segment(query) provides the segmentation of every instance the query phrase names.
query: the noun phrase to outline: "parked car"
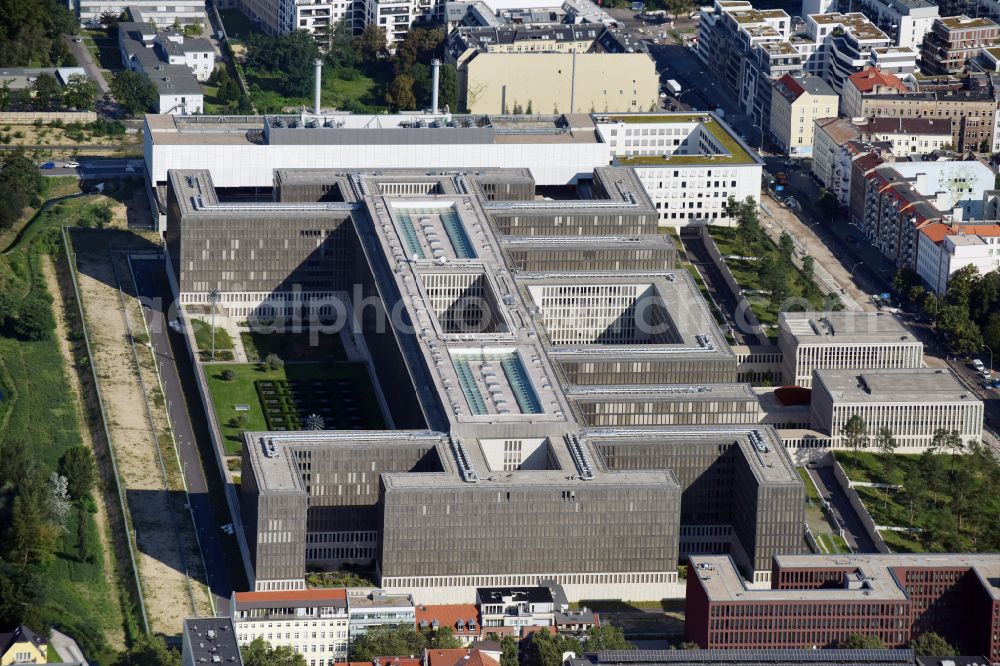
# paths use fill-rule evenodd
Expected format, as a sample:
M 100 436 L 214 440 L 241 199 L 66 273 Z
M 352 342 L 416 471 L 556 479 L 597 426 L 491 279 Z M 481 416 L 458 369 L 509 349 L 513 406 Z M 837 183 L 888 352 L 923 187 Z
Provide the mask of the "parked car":
M 972 367 L 978 372 L 981 373 L 985 371 L 985 366 L 981 360 L 977 358 L 972 360 L 971 363 Z
M 65 168 L 79 168 L 80 166 L 79 162 L 73 161 L 72 160 L 63 164 L 64 169 Z
M 127 165 L 125 168 L 125 173 L 135 173 L 135 167 L 131 165 Z
M 45 162 L 47 163 L 40 164 L 40 168 L 44 170 L 54 169 L 57 165 L 53 162 Z

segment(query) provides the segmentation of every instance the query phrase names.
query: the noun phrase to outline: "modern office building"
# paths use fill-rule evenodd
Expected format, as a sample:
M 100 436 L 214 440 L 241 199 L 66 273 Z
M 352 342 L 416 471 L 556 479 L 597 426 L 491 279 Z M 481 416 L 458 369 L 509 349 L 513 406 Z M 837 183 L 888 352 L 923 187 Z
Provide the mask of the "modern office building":
M 807 649 L 744 649 L 603 651 L 583 654 L 566 661 L 567 666 L 759 666 L 763 664 L 774 666 L 921 666 L 910 649 L 851 650 L 839 649 L 825 649 L 820 651 Z M 934 666 L 942 666 L 934 662 Z
M 922 49 L 922 71 L 928 74 L 956 74 L 964 71 L 969 60 L 977 57 L 983 47 L 993 46 L 1000 38 L 1000 26 L 987 18 L 970 18 L 966 16 L 952 16 L 936 18 L 931 30 L 925 37 Z
M 617 48 L 616 35 L 601 24 L 534 23 L 527 25 L 458 28 L 448 36 L 446 47 L 446 61 L 456 66 L 460 108 L 472 113 L 543 113 L 632 112 L 653 110 L 658 101 L 659 79 L 653 59 L 642 50 Z
M 230 616 L 238 644 L 245 645 L 258 638 L 264 639 L 273 647 L 288 646 L 315 664 L 326 666 L 347 659 L 349 632 L 348 601 L 346 591 L 341 588 L 248 592 L 234 592 L 230 601 Z
M 509 588 L 476 588 L 476 605 L 482 618 L 483 625 L 487 634 L 492 628 L 507 627 L 519 632 L 521 627 L 534 626 L 555 627 L 555 614 L 560 608 L 551 588 L 543 585 L 537 586 Z
M 932 25 L 939 14 L 938 6 L 928 0 L 860 0 L 856 7 L 866 15 L 875 25 L 893 38 L 897 46 L 920 48 L 925 35 L 931 30 Z
M 922 368 L 923 346 L 894 315 L 884 312 L 842 312 L 783 312 L 779 314 L 779 344 L 784 360 L 784 383 L 807 388 L 812 387 L 814 370 L 829 369 L 869 369 L 873 371 L 881 369 Z
M 271 190 L 274 169 L 307 168 L 375 170 L 395 167 L 427 170 L 516 168 L 529 169 L 534 182 L 540 186 L 589 184 L 594 169 L 614 163 L 633 167 L 657 209 L 660 226 L 732 224 L 722 209 L 728 196 L 759 199 L 762 161 L 718 116 L 708 113 L 661 113 L 653 114 L 572 114 L 521 116 L 431 115 L 354 115 L 348 114 L 251 117 L 175 116 L 149 115 L 145 123 L 145 155 L 148 184 L 161 229 L 166 221 L 167 172 L 171 169 L 207 169 L 216 188 L 225 195 Z M 526 239 L 540 259 L 550 251 Z M 601 254 L 620 251 L 623 246 L 611 244 Z M 579 254 L 562 256 L 576 261 Z
M 916 269 L 928 288 L 940 296 L 945 293 L 949 279 L 957 271 L 968 266 L 974 266 L 980 274 L 1000 270 L 1000 223 L 994 220 L 979 223 L 961 224 L 933 223 L 919 229 Z
M 412 596 L 405 594 L 395 594 L 382 590 L 371 591 L 353 589 L 348 591 L 349 636 L 352 641 L 372 628 L 385 625 L 414 627 L 416 620 L 416 608 Z
M 982 435 L 984 408 L 983 402 L 948 370 L 928 368 L 896 368 L 876 370 L 823 369 L 814 371 L 811 408 L 813 428 L 830 436 L 831 448 L 845 447 L 844 428 L 852 416 L 859 416 L 865 423 L 869 437 L 873 440 L 881 428 L 887 428 L 893 433 L 900 453 L 919 453 L 932 445 L 937 430 L 957 431 L 965 443 L 980 440 Z
M 182 645 L 181 656 L 181 666 L 197 666 L 208 663 L 222 663 L 242 666 L 243 662 L 232 620 L 228 617 L 203 617 L 184 619 L 181 638 Z
M 990 663 L 1000 661 L 1000 634 L 996 631 L 1000 615 L 1000 555 L 991 554 L 867 554 L 863 555 L 777 555 L 774 559 L 770 590 L 748 589 L 729 558 L 718 556 L 692 556 L 687 583 L 685 638 L 709 649 L 827 648 L 853 634 L 876 637 L 890 648 L 906 647 L 918 635 L 933 631 L 966 654 L 986 655 Z
M 582 238 L 636 239 L 635 262 L 650 261 L 642 239 L 656 239 L 657 211 L 631 168 L 603 167 L 594 172 L 587 200 L 540 200 L 525 170 L 343 172 L 330 170 L 277 171 L 271 201 L 220 201 L 207 171 L 170 171 L 166 244 L 181 303 L 204 304 L 207 289 L 219 289 L 223 311 L 237 316 L 305 309 L 310 312 L 367 301 L 357 323 L 386 401 L 386 419 L 400 430 L 246 433 L 243 451 L 242 498 L 244 532 L 258 591 L 301 587 L 305 568 L 374 563 L 379 583 L 389 593 L 411 593 L 427 603 L 467 601 L 474 587 L 535 585 L 552 579 L 572 598 L 661 596 L 676 583 L 678 558 L 685 552 L 734 552 L 748 576 L 765 575 L 770 554 L 802 549 L 802 486 L 772 429 L 713 425 L 702 463 L 713 475 L 731 472 L 733 481 L 705 481 L 691 501 L 726 503 L 712 511 L 692 509 L 693 523 L 685 523 L 681 486 L 668 454 L 619 465 L 604 461 L 600 446 L 615 446 L 621 462 L 635 446 L 671 449 L 698 431 L 653 425 L 589 427 L 577 414 L 577 386 L 594 387 L 598 403 L 625 416 L 636 411 L 620 405 L 630 400 L 679 416 L 677 393 L 688 392 L 707 423 L 719 423 L 707 405 L 732 403 L 757 411 L 751 394 L 740 387 L 675 388 L 734 381 L 737 362 L 687 271 L 640 271 L 620 258 L 556 272 L 511 271 L 502 237 L 568 239 L 569 253 L 577 253 Z M 720 496 L 713 483 L 737 488 L 738 506 L 728 490 Z M 361 293 L 345 294 L 348 284 L 361 284 Z M 683 474 L 698 484 L 694 467 Z M 624 397 L 609 397 L 619 384 Z M 227 255 L 215 255 L 220 241 Z
M 840 98 L 823 79 L 815 76 L 796 77 L 791 75 L 786 75 L 773 84 L 770 121 L 770 135 L 780 150 L 791 157 L 812 155 L 814 125 L 817 119 L 836 116 Z

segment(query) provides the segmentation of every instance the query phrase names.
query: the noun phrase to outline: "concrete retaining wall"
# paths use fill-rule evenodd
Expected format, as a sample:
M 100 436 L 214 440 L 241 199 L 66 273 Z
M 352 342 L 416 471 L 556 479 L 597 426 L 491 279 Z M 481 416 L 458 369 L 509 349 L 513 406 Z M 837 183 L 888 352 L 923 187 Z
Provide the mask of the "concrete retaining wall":
M 861 522 L 879 553 L 892 553 L 889 548 L 881 537 L 872 518 L 857 493 L 851 486 L 850 481 L 839 462 L 833 460 L 833 466 L 835 477 L 840 487 L 847 497 L 849 502 L 859 517 Z
M 0 123 L 13 124 L 32 124 L 38 120 L 47 123 L 57 120 L 65 122 L 72 122 L 91 123 L 96 121 L 98 116 L 96 112 L 68 112 L 0 112 Z
M 766 340 L 766 334 L 758 319 L 753 311 L 749 302 L 744 295 L 742 289 L 725 262 L 717 245 L 705 227 L 698 227 L 698 237 L 712 261 L 719 270 L 732 297 L 738 302 L 737 311 L 742 312 L 742 316 L 753 333 Z

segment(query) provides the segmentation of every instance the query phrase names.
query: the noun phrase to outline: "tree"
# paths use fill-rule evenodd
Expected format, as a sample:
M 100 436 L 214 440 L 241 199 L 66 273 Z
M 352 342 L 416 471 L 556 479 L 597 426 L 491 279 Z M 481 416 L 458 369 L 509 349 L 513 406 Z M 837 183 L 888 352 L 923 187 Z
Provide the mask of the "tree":
M 364 60 L 373 62 L 385 56 L 388 52 L 386 33 L 386 28 L 372 24 L 368 24 L 360 35 L 354 38 L 354 47 Z
M 71 506 L 68 490 L 68 484 L 66 478 L 60 475 L 56 472 L 52 472 L 49 478 L 48 488 L 49 490 L 49 500 L 48 504 L 50 521 L 61 531 L 65 530 L 66 524 Z
M 59 462 L 59 472 L 67 479 L 69 495 L 75 500 L 79 500 L 90 494 L 96 481 L 96 467 L 93 454 L 90 449 L 82 445 L 77 445 L 66 450 Z
M 77 541 L 78 557 L 80 562 L 93 563 L 95 559 L 93 539 L 90 532 L 87 518 L 88 514 L 83 504 L 78 504 L 77 509 Z
M 679 647 L 680 650 L 697 650 L 702 648 L 698 643 L 694 642 L 685 641 L 680 644 Z
M 32 105 L 35 111 L 55 111 L 60 108 L 62 101 L 62 92 L 58 83 L 53 75 L 45 73 L 39 73 L 36 77 L 35 81 L 30 85 L 30 90 L 32 97 Z
M 528 646 L 528 666 L 561 666 L 563 653 L 568 651 L 579 652 L 581 647 L 579 642 L 574 638 L 557 634 L 553 635 L 545 631 L 539 631 L 532 634 Z
M 500 642 L 501 646 L 501 651 L 500 666 L 520 666 L 518 647 L 517 641 L 511 635 L 505 635 Z
M 427 647 L 431 649 L 454 649 L 462 647 L 462 642 L 456 637 L 452 628 L 447 626 L 443 626 L 426 632 Z
M 867 448 L 869 444 L 869 439 L 867 425 L 864 420 L 858 415 L 854 414 L 848 420 L 842 429 L 841 434 L 844 442 L 856 452 L 860 448 Z
M 13 333 L 23 340 L 36 341 L 49 339 L 55 326 L 50 303 L 47 296 L 38 291 L 31 291 L 22 301 L 18 309 L 17 316 L 13 323 Z
M 94 111 L 95 103 L 99 90 L 97 84 L 86 75 L 74 74 L 69 77 L 62 91 L 62 102 L 64 106 L 82 111 Z
M 226 369 L 221 372 L 220 377 L 222 380 L 227 382 L 232 381 L 235 377 L 235 372 L 231 369 Z
M 802 277 L 807 287 L 814 287 L 815 269 L 815 259 L 811 255 L 807 255 L 803 258 L 802 265 Z
M 304 657 L 289 646 L 272 647 L 264 638 L 259 637 L 250 643 L 241 647 L 244 666 L 306 666 L 306 661 Z
M 583 652 L 596 652 L 602 650 L 634 650 L 636 646 L 625 639 L 622 629 L 609 624 L 591 629 L 581 646 Z
M 782 261 L 774 261 L 767 258 L 760 264 L 761 284 L 769 293 L 770 304 L 777 309 L 781 304 L 791 294 L 789 267 Z
M 40 202 L 40 195 L 44 186 L 44 179 L 33 160 L 20 150 L 16 150 L 0 158 L 0 183 L 8 185 L 11 190 L 18 193 L 24 201 L 25 205 L 39 206 Z M 0 198 L 8 208 L 11 204 L 9 200 Z
M 897 441 L 892 430 L 887 426 L 883 426 L 878 431 L 876 435 L 875 446 L 882 455 L 887 457 L 891 456 L 897 447 Z
M 795 247 L 794 241 L 791 235 L 786 231 L 782 231 L 779 240 L 778 247 L 779 253 L 782 259 L 787 265 L 791 265 Z
M 912 641 L 910 646 L 916 656 L 938 656 L 942 657 L 955 656 L 958 654 L 955 648 L 942 638 L 939 634 L 933 632 L 929 632 L 920 635 L 916 639 Z
M 154 110 L 158 102 L 159 96 L 155 85 L 145 74 L 129 71 L 115 73 L 110 84 L 110 89 L 113 96 L 122 106 L 128 114 L 133 116 Z
M 281 370 L 284 366 L 284 362 L 280 357 L 273 353 L 268 353 L 265 358 L 264 361 L 268 368 L 273 371 Z
M 404 75 L 397 75 L 390 84 L 386 96 L 386 102 L 398 110 L 414 110 L 416 107 L 416 100 L 413 91 L 414 81 L 410 76 Z
M 248 68 L 279 75 L 284 86 L 289 94 L 299 96 L 309 95 L 312 91 L 313 83 L 313 62 L 321 55 L 315 39 L 305 29 L 272 37 L 259 33 L 251 33 L 247 43 L 248 53 L 246 64 Z
M 426 637 L 412 626 L 403 625 L 397 626 L 381 625 L 369 629 L 351 643 L 350 652 L 351 661 L 369 661 L 378 656 L 394 656 L 416 654 L 421 653 L 427 644 Z
M 59 529 L 49 521 L 49 498 L 44 487 L 36 483 L 24 483 L 21 492 L 14 498 L 9 528 L 5 534 L 5 539 L 8 559 L 25 569 L 31 564 L 47 561 L 53 553 Z
M 753 198 L 748 196 L 745 200 L 739 201 L 733 196 L 728 197 L 725 207 L 726 215 L 731 219 L 735 220 L 744 255 L 751 253 L 759 244 L 763 234 L 757 210 L 757 205 Z
M 692 0 L 665 0 L 666 9 L 668 13 L 676 17 L 690 12 L 693 6 Z
M 837 647 L 840 649 L 885 649 L 885 645 L 881 638 L 876 635 L 868 635 L 852 633 L 845 639 L 837 641 Z
M 116 666 L 181 666 L 181 656 L 176 650 L 168 648 L 162 635 L 139 634 L 130 648 L 121 654 L 116 662 Z

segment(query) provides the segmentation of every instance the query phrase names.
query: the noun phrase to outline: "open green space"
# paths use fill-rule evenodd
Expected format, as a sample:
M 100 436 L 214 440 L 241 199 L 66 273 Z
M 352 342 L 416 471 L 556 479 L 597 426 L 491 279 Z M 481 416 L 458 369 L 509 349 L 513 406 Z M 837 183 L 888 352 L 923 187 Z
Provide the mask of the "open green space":
M 763 276 L 760 267 L 764 261 L 777 262 L 783 261 L 778 246 L 766 236 L 762 240 L 762 251 L 753 257 L 745 257 L 737 228 L 712 225 L 708 227 L 711 236 L 717 245 L 736 281 L 744 291 L 755 314 L 764 326 L 777 325 L 778 309 L 768 296 L 760 292 L 764 291 Z M 788 280 L 789 289 L 788 298 L 801 299 L 802 304 L 808 303 L 811 309 L 822 310 L 826 305 L 824 298 L 814 283 L 812 288 L 807 287 L 807 281 L 801 271 L 792 266 L 792 279 Z
M 797 471 L 805 487 L 807 499 L 819 505 L 821 499 L 817 489 L 806 468 L 802 467 L 796 467 Z
M 109 224 L 113 218 L 113 212 L 110 203 L 104 195 L 89 195 L 60 201 L 37 214 L 29 221 L 12 246 L 8 249 L 13 250 L 29 245 L 40 235 L 50 231 L 54 232 L 64 225 L 88 228 L 101 228 Z
M 380 92 L 388 82 L 388 71 L 385 76 L 381 76 L 377 79 L 370 75 L 362 74 L 351 80 L 342 79 L 334 75 L 325 75 L 322 80 L 321 97 L 323 106 L 327 108 L 350 108 L 361 105 L 371 112 L 385 111 L 387 107 L 381 104 L 371 104 L 371 100 L 382 97 Z M 284 76 L 266 74 L 257 70 L 247 69 L 246 74 L 247 82 L 250 87 L 253 102 L 260 112 L 265 113 L 279 112 L 286 108 L 296 109 L 303 106 L 311 107 L 314 101 L 311 95 L 296 96 L 286 94 Z
M 211 396 L 228 455 L 238 455 L 242 447 L 242 431 L 264 431 L 269 428 L 256 383 L 264 381 L 275 382 L 327 383 L 340 388 L 339 382 L 349 382 L 354 400 L 361 409 L 362 422 L 354 424 L 365 429 L 378 429 L 385 426 L 365 364 L 353 363 L 288 363 L 282 368 L 272 370 L 264 364 L 205 364 L 205 369 Z M 232 371 L 234 376 L 228 381 L 224 379 L 222 373 L 227 370 Z M 248 411 L 237 411 L 236 405 L 248 406 Z
M 882 532 L 882 537 L 891 548 L 909 552 L 976 552 L 1000 550 L 1000 535 L 995 528 L 1000 522 L 1000 496 L 995 490 L 1000 474 L 1000 465 L 982 446 L 975 446 L 970 453 L 960 454 L 883 455 L 866 452 L 837 451 L 836 457 L 851 480 L 899 485 L 898 488 L 855 487 L 856 492 L 877 525 L 921 529 L 919 533 Z
M 213 328 L 211 323 L 200 319 L 192 318 L 191 323 L 197 347 L 199 351 L 211 351 L 213 345 L 212 332 Z M 216 350 L 233 350 L 233 340 L 227 331 L 219 326 L 214 327 L 215 334 L 214 345 Z
M 239 333 L 248 361 L 262 361 L 270 354 L 274 354 L 285 361 L 308 361 L 325 362 L 346 360 L 346 353 L 339 333 L 318 333 L 314 335 L 308 332 L 292 333 L 269 333 L 257 331 Z
M 815 536 L 821 546 L 827 553 L 834 554 L 844 554 L 851 553 L 845 540 L 837 534 L 819 534 Z

